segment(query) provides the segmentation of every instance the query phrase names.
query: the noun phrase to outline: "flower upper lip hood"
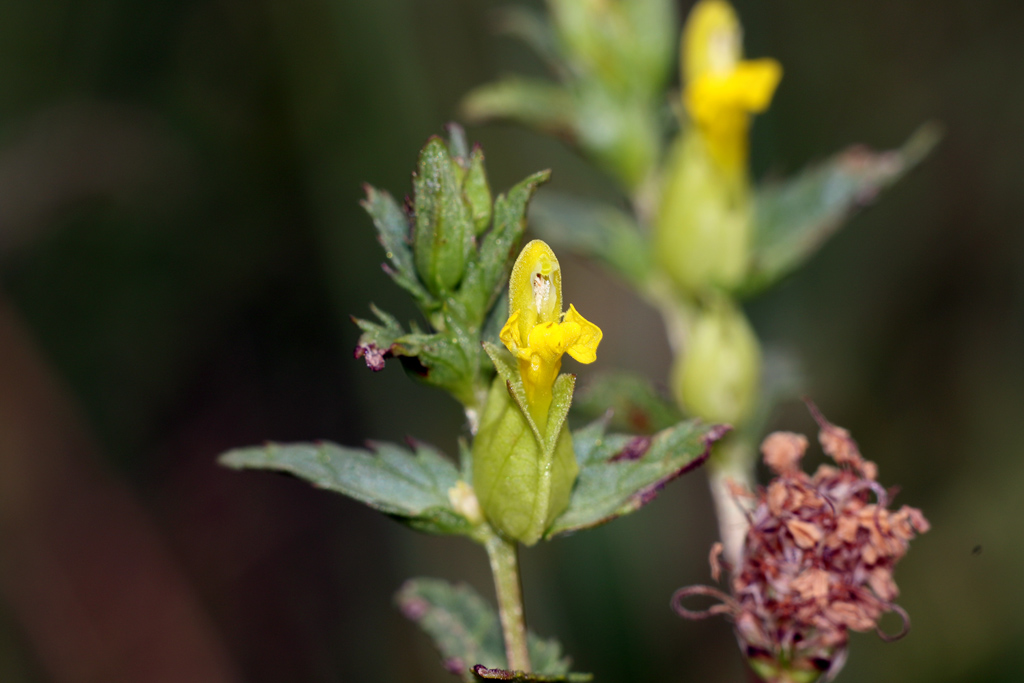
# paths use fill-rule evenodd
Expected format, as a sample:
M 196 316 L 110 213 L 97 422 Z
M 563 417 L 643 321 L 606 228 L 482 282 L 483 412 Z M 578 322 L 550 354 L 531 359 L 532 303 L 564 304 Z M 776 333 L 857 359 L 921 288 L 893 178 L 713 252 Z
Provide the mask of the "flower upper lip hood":
M 534 240 L 525 246 L 514 266 L 510 280 L 510 316 L 500 333 L 500 339 L 518 360 L 531 415 L 541 429 L 546 423 L 552 395 L 552 386 L 561 366 L 561 356 L 566 353 L 581 363 L 589 364 L 596 359 L 596 350 L 603 336 L 599 328 L 587 320 L 571 305 L 563 315 L 560 267 L 554 253 L 544 241 Z
M 747 153 L 747 140 L 751 114 L 766 111 L 782 75 L 781 65 L 774 59 L 742 60 L 742 30 L 732 7 L 723 0 L 702 0 L 693 8 L 684 31 L 682 53 L 682 71 L 686 80 L 683 98 L 685 107 L 692 120 L 701 131 L 715 160 L 726 169 L 737 170 L 745 168 Z

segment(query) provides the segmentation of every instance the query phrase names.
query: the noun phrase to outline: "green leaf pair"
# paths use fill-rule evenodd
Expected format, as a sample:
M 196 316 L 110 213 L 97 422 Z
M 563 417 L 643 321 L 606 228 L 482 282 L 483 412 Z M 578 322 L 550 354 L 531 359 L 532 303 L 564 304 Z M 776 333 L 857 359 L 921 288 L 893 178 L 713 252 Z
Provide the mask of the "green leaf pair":
M 369 449 L 348 448 L 328 443 L 273 444 L 233 450 L 221 455 L 220 464 L 236 469 L 265 469 L 288 473 L 311 482 L 314 486 L 346 495 L 425 533 L 463 535 L 479 542 L 493 532 L 458 499 L 473 469 L 473 455 L 463 446 L 460 468 L 429 445 L 413 442 L 409 448 L 374 442 Z M 607 417 L 577 431 L 570 442 L 575 448 L 573 467 L 580 468 L 566 509 L 542 530 L 544 539 L 592 527 L 633 512 L 652 500 L 666 483 L 701 464 L 708 456 L 711 446 L 728 428 L 683 421 L 652 436 L 606 435 Z M 587 681 L 589 674 L 568 674 L 569 663 L 557 642 L 529 636 L 528 643 L 534 673 L 507 671 L 498 621 L 492 609 L 469 589 L 422 579 L 408 582 L 396 598 L 404 613 L 422 626 L 434 638 L 449 670 L 466 680 Z M 573 377 L 565 375 L 562 384 L 570 390 L 561 392 L 567 405 Z M 557 435 L 567 434 L 563 413 Z M 505 376 L 512 368 L 503 366 Z
M 749 293 L 761 290 L 792 271 L 811 256 L 842 224 L 855 211 L 873 202 L 881 191 L 894 183 L 926 157 L 939 141 L 941 134 L 936 124 L 929 124 L 919 128 L 900 149 L 883 152 L 874 152 L 859 146 L 848 149 L 786 181 L 766 184 L 758 189 L 756 200 L 754 256 L 743 291 Z
M 263 469 L 288 473 L 311 482 L 314 486 L 346 495 L 426 533 L 475 536 L 476 523 L 455 507 L 452 491 L 461 481 L 469 481 L 474 467 L 473 456 L 464 448 L 460 468 L 430 445 L 413 441 L 411 449 L 385 443 L 372 443 L 370 450 L 320 443 L 275 444 L 231 450 L 220 457 L 220 464 L 236 469 Z M 572 467 L 579 469 L 565 509 L 539 532 L 545 538 L 593 527 L 637 510 L 650 501 L 670 481 L 705 462 L 713 443 L 729 431 L 727 427 L 694 421 L 680 422 L 649 437 L 606 433 L 610 415 L 575 432 L 570 441 L 574 450 Z M 570 390 L 573 376 L 563 375 Z M 564 421 L 556 433 L 563 434 Z

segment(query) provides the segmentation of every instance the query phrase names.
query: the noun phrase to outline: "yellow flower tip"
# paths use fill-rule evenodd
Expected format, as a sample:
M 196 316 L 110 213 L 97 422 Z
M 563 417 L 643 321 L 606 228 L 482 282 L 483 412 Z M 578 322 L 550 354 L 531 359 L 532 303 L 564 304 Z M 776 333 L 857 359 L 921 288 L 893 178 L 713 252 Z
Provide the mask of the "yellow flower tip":
M 546 362 L 553 363 L 567 352 L 580 362 L 589 363 L 596 359 L 596 349 L 603 334 L 597 326 L 586 320 L 571 304 L 564 316 L 561 310 L 562 299 L 560 266 L 553 252 L 545 242 L 535 239 L 524 247 L 513 268 L 510 280 L 510 316 L 500 332 L 499 338 L 517 358 L 528 360 L 536 355 Z
M 560 318 L 562 308 L 560 266 L 551 248 L 541 240 L 533 240 L 525 246 L 514 264 L 509 285 L 510 312 L 521 311 L 521 338 L 527 338 L 531 327 L 540 322 L 555 322 Z
M 711 154 L 723 168 L 738 170 L 745 166 L 747 143 L 751 115 L 766 110 L 771 101 L 782 75 L 781 65 L 774 59 L 763 59 L 742 61 L 728 74 L 706 73 L 689 84 L 684 91 L 684 104 L 689 114 L 709 146 Z
M 710 73 L 724 74 L 732 71 L 742 58 L 742 29 L 735 11 L 731 5 L 724 0 L 702 0 L 695 4 L 689 15 L 684 28 L 681 53 L 682 71 L 686 83 L 691 83 L 701 76 Z

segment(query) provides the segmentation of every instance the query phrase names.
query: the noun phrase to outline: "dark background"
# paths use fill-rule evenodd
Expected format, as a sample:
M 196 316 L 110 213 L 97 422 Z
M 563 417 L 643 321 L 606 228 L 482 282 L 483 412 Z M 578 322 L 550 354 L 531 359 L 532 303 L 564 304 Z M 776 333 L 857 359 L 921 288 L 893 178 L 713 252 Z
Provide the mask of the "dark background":
M 395 366 L 375 375 L 350 356 L 358 334 L 348 315 L 367 315 L 370 300 L 408 320 L 415 311 L 377 266 L 383 257 L 359 202 L 362 181 L 405 195 L 419 146 L 456 114 L 460 95 L 503 72 L 543 72 L 525 48 L 492 32 L 494 2 L 478 0 L 47 0 L 0 0 L 0 678 L 7 682 L 447 681 L 426 638 L 394 610 L 390 596 L 407 576 L 467 579 L 491 597 L 483 552 L 463 540 L 420 536 L 358 505 L 281 476 L 223 471 L 213 461 L 224 449 L 268 440 L 328 439 L 349 444 L 414 435 L 451 451 L 463 426 L 455 403 L 411 382 Z M 843 681 L 1018 681 L 1024 661 L 1024 244 L 1024 5 L 1014 0 L 824 3 L 739 1 L 749 55 L 777 57 L 786 71 L 772 108 L 755 126 L 754 174 L 786 175 L 853 142 L 896 147 L 925 119 L 943 122 L 947 136 L 934 155 L 829 243 L 808 266 L 750 305 L 751 317 L 768 344 L 803 358 L 811 394 L 832 420 L 851 429 L 886 484 L 902 486 L 898 501 L 922 507 L 934 525 L 896 571 L 913 632 L 896 645 L 855 634 Z M 529 621 L 543 635 L 559 635 L 581 671 L 595 671 L 598 681 L 741 681 L 745 677 L 727 624 L 682 622 L 668 610 L 668 596 L 679 585 L 709 581 L 705 555 L 716 534 L 702 473 L 673 484 L 650 508 L 610 526 L 523 552 Z M 627 369 L 663 378 L 670 358 L 658 316 L 597 268 L 564 255 L 566 298 L 606 331 L 597 370 Z M 492 187 L 503 189 L 534 170 L 551 167 L 556 190 L 609 194 L 614 186 L 559 143 L 513 127 L 470 127 L 487 152 Z M 772 426 L 811 433 L 813 425 L 800 405 L 785 405 Z

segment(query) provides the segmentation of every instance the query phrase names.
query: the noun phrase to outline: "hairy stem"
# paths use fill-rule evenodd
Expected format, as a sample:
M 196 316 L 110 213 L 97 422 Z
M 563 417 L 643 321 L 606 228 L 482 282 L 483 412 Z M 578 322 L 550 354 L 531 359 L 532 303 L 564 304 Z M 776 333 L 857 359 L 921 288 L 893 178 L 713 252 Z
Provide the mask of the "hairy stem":
M 730 488 L 730 482 L 750 491 L 754 491 L 751 445 L 745 440 L 728 438 L 716 446 L 715 453 L 708 465 L 709 484 L 715 505 L 720 535 L 723 546 L 725 558 L 734 569 L 738 566 L 748 526 L 748 522 L 743 500 L 738 500 Z
M 509 669 L 527 672 L 532 671 L 527 644 L 526 629 L 518 564 L 517 546 L 494 533 L 487 538 L 485 544 L 496 589 L 499 611 Z

